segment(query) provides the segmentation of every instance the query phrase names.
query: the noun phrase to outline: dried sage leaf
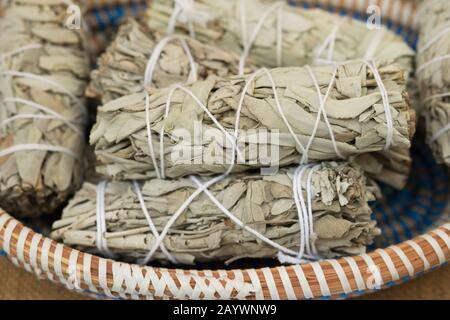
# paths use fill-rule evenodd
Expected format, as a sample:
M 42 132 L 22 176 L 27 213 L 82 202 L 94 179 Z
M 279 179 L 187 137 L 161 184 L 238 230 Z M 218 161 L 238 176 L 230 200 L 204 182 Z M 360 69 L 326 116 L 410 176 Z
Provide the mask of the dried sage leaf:
M 187 92 L 180 89 L 174 92 L 170 104 L 170 109 L 165 118 L 166 105 L 172 89 L 149 89 L 149 120 L 151 132 L 151 144 L 149 144 L 145 109 L 146 93 L 130 95 L 111 101 L 98 109 L 97 122 L 91 131 L 90 142 L 94 147 L 99 164 L 96 171 L 115 179 L 146 179 L 155 175 L 155 166 L 160 166 L 163 153 L 165 177 L 176 178 L 192 174 L 212 175 L 226 171 L 231 161 L 233 145 L 229 143 L 229 137 L 198 105 Z M 410 107 L 405 87 L 406 73 L 398 65 L 387 62 L 379 62 L 377 66 L 388 95 L 393 127 L 392 147 L 386 151 L 387 121 L 379 88 L 370 69 L 363 62 L 350 62 L 339 66 L 325 108 L 338 151 L 346 158 L 364 157 L 359 161 L 375 178 L 382 172 L 386 174 L 382 179 L 402 185 L 407 175 L 403 164 L 408 163 L 410 142 L 415 126 L 415 113 Z M 274 100 L 274 93 L 267 74 L 259 74 L 245 95 L 240 116 L 238 135 L 238 143 L 242 150 L 242 160 L 234 168 L 235 172 L 267 166 L 266 156 L 273 161 L 269 165 L 287 166 L 300 163 L 302 152 L 283 120 Z M 305 146 L 313 134 L 320 104 L 313 80 L 305 67 L 271 69 L 282 110 L 298 140 Z M 250 76 L 236 76 L 221 78 L 213 76 L 186 86 L 204 105 L 222 126 L 233 133 L 240 96 Z M 308 154 L 309 161 L 313 162 L 338 159 L 329 130 L 322 115 Z M 332 79 L 335 66 L 314 66 L 312 70 L 324 96 Z M 260 132 L 270 133 L 268 140 L 261 139 Z M 159 141 L 164 128 L 163 150 Z M 153 146 L 154 163 L 150 146 Z
M 89 75 L 89 58 L 87 52 L 85 35 L 83 29 L 68 29 L 65 25 L 67 2 L 60 0 L 44 0 L 28 1 L 18 0 L 12 2 L 5 10 L 0 20 L 0 165 L 0 206 L 7 211 L 20 216 L 35 216 L 54 211 L 73 193 L 80 187 L 82 178 L 82 160 L 85 143 L 86 113 L 84 102 L 84 92 Z
M 144 76 L 149 59 L 158 45 L 166 36 L 148 27 L 145 17 L 140 19 L 128 19 L 120 28 L 114 40 L 98 60 L 98 68 L 91 73 L 92 81 L 87 91 L 88 96 L 99 99 L 104 103 L 130 94 L 142 92 L 144 87 Z M 178 37 L 184 39 L 196 66 L 196 76 L 200 80 L 212 75 L 223 76 L 238 74 L 239 56 L 216 47 L 204 44 L 192 38 L 179 35 Z M 153 73 L 151 86 L 158 88 L 167 87 L 173 84 L 186 82 L 189 78 L 191 66 L 185 49 L 179 39 L 172 39 L 161 51 Z M 248 62 L 245 72 L 255 71 L 255 66 Z
M 311 182 L 313 191 L 312 200 L 313 233 L 311 239 L 321 257 L 330 258 L 364 253 L 367 247 L 380 232 L 373 220 L 368 202 L 373 201 L 376 188 L 369 185 L 362 170 L 358 166 L 346 163 L 324 162 L 312 174 Z M 278 250 L 239 227 L 214 204 L 206 194 L 202 193 L 196 197 L 171 227 L 163 242 L 166 249 L 180 264 L 195 264 L 205 262 L 229 262 L 245 258 L 276 258 Z M 294 170 L 284 169 L 274 176 L 263 176 L 252 174 L 239 174 L 231 176 L 209 188 L 212 194 L 237 218 L 269 239 L 286 248 L 299 250 L 299 227 L 298 212 L 294 202 L 292 182 Z M 109 250 L 119 259 L 132 262 L 141 261 L 156 242 L 143 212 L 133 184 L 129 182 L 111 182 L 107 185 L 104 201 L 106 228 L 105 238 Z M 53 224 L 52 238 L 88 252 L 98 253 L 96 245 L 97 234 L 96 217 L 96 185 L 87 182 L 65 209 L 61 218 Z M 190 179 L 166 180 L 153 179 L 145 181 L 141 188 L 144 201 L 156 230 L 160 233 L 179 206 L 198 188 Z M 167 257 L 161 250 L 157 250 L 151 259 L 167 263 Z M 301 180 L 303 195 L 307 198 L 306 178 Z
M 196 38 L 205 43 L 213 43 L 222 48 L 233 51 L 239 55 L 243 52 L 244 44 L 249 42 L 259 23 L 262 22 L 261 29 L 256 34 L 249 56 L 259 65 L 268 67 L 283 66 L 288 67 L 319 63 L 323 60 L 344 61 L 355 59 L 387 59 L 397 62 L 410 72 L 414 57 L 414 51 L 397 35 L 383 26 L 378 29 L 370 28 L 364 23 L 351 18 L 335 15 L 319 9 L 306 9 L 290 6 L 286 3 L 282 6 L 280 1 L 274 5 L 274 1 L 260 0 L 200 0 L 192 1 L 192 8 L 185 3 L 181 6 L 173 0 L 153 0 L 149 9 L 149 25 L 155 29 L 166 31 L 174 13 L 178 12 L 175 32 L 191 33 L 191 24 Z M 281 29 L 281 61 L 277 61 L 277 43 L 280 39 L 277 29 Z M 245 20 L 245 30 L 243 26 L 243 16 Z M 261 20 L 265 14 L 267 19 Z
M 417 76 L 424 117 L 426 121 L 427 137 L 434 155 L 438 162 L 450 165 L 450 131 L 448 130 L 450 122 L 450 37 L 449 31 L 450 17 L 450 9 L 447 2 L 435 2 L 423 1 L 419 10 L 422 13 L 420 17 L 420 29 L 417 58 Z

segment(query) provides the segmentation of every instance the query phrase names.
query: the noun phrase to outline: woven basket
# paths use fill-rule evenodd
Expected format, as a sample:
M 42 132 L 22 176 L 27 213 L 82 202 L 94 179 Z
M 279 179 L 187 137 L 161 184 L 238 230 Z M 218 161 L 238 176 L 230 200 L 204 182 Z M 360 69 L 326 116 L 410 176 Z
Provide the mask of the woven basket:
M 403 191 L 397 192 L 384 188 L 385 199 L 374 208 L 375 213 L 383 234 L 371 253 L 337 260 L 326 260 L 308 264 L 255 269 L 205 270 L 188 270 L 147 267 L 108 260 L 72 249 L 33 231 L 0 209 L 0 255 L 4 254 L 15 264 L 38 276 L 65 285 L 68 289 L 86 293 L 101 298 L 152 299 L 312 299 L 347 298 L 392 286 L 411 279 L 445 264 L 450 260 L 450 216 L 445 214 L 449 195 L 449 179 L 447 169 L 435 164 L 426 146 L 418 138 L 413 147 L 414 167 L 408 185 Z M 297 2 L 306 5 L 321 3 L 321 7 L 364 19 L 367 5 L 380 3 L 387 25 L 403 36 L 414 47 L 416 39 L 415 5 L 413 1 L 388 0 L 368 1 L 311 0 Z M 91 24 L 97 35 L 101 35 L 106 26 L 113 26 L 119 18 L 106 22 L 97 17 L 111 16 L 111 9 L 124 15 L 134 11 L 126 9 L 124 3 L 142 5 L 143 1 L 110 0 L 106 1 L 85 1 L 90 7 L 90 17 L 96 17 Z M 331 4 L 341 4 L 337 8 Z
M 319 7 L 329 11 L 351 16 L 357 19 L 366 20 L 368 15 L 366 10 L 371 5 L 378 5 L 381 10 L 383 21 L 390 28 L 403 36 L 406 42 L 414 46 L 417 40 L 417 33 L 418 21 L 416 13 L 416 3 L 421 0 L 286 0 L 292 5 L 296 6 L 313 7 Z M 108 43 L 116 28 L 124 16 L 135 15 L 142 11 L 150 0 L 84 0 L 88 9 L 90 9 L 86 19 L 92 31 L 92 46 L 94 51 L 100 52 L 104 50 Z

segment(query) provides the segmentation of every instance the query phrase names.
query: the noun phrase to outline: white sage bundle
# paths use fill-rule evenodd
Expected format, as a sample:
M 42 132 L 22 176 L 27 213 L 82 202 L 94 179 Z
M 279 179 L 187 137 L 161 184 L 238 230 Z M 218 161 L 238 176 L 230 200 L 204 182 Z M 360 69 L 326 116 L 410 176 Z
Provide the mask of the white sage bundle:
M 342 65 L 294 68 L 263 69 L 251 75 L 221 78 L 213 77 L 184 86 L 179 85 L 164 89 L 149 88 L 147 92 L 126 96 L 110 102 L 99 108 L 96 123 L 91 132 L 90 139 L 99 161 L 97 172 L 116 179 L 146 179 L 153 176 L 175 178 L 193 174 L 210 175 L 225 172 L 230 163 L 236 164 L 232 169 L 237 172 L 269 166 L 286 166 L 294 164 L 354 157 L 369 153 L 378 152 L 378 157 L 389 157 L 385 163 L 403 161 L 394 150 L 408 150 L 415 125 L 414 112 L 410 107 L 405 89 L 405 71 L 395 64 L 381 62 L 377 65 L 365 62 L 351 62 Z M 381 172 L 383 164 L 376 161 L 368 161 L 366 156 L 365 165 L 371 167 L 369 173 Z
M 367 202 L 374 200 L 374 187 L 369 187 L 363 172 L 358 166 L 346 163 L 326 162 L 319 165 L 308 165 L 281 171 L 272 177 L 247 174 L 229 176 L 205 190 L 199 178 L 194 177 L 176 180 L 148 180 L 142 186 L 135 182 L 113 182 L 96 185 L 86 183 L 65 209 L 61 218 L 53 224 L 52 238 L 88 252 L 94 252 L 128 261 L 139 262 L 145 264 L 153 260 L 185 264 L 194 264 L 204 262 L 229 262 L 245 258 L 278 258 L 282 262 L 297 262 L 365 253 L 367 247 L 380 232 L 371 216 L 371 210 Z
M 44 213 L 50 213 L 62 204 L 81 185 L 82 173 L 82 157 L 85 141 L 86 112 L 83 97 L 89 74 L 89 61 L 82 29 L 69 29 L 65 24 L 67 1 L 60 0 L 15 0 L 10 3 L 0 20 L 0 192 L 0 207 L 17 215 L 38 215 Z
M 158 88 L 167 87 L 176 83 L 181 83 L 204 79 L 209 75 L 226 76 L 239 73 L 239 56 L 213 46 L 203 44 L 195 39 L 182 35 L 172 35 L 166 36 L 148 27 L 146 23 L 147 17 L 138 20 L 130 19 L 120 27 L 116 37 L 98 61 L 98 68 L 91 73 L 92 82 L 88 89 L 88 96 L 100 99 L 105 103 L 123 96 L 144 91 L 144 86 L 150 86 Z M 247 63 L 246 73 L 254 71 L 255 67 Z
M 149 26 L 162 31 L 187 33 L 205 43 L 211 43 L 241 55 L 243 67 L 245 58 L 248 56 L 258 64 L 265 67 L 283 66 L 287 67 L 311 64 L 319 64 L 356 59 L 388 59 L 398 63 L 408 70 L 412 69 L 414 52 L 401 38 L 383 26 L 372 28 L 365 23 L 335 15 L 319 9 L 309 10 L 289 6 L 287 1 L 246 0 L 153 0 L 149 9 Z
M 420 95 L 423 108 L 423 113 L 426 119 L 427 135 L 431 148 L 436 158 L 440 163 L 444 163 L 450 165 L 450 48 L 450 7 L 448 1 L 423 1 L 419 10 L 420 22 L 420 31 L 417 56 L 417 78 L 419 83 Z

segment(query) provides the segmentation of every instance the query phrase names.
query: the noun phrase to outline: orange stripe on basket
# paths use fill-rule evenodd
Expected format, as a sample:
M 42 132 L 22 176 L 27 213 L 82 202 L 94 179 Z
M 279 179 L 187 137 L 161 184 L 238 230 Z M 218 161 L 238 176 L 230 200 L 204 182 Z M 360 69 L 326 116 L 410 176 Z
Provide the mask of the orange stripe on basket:
M 139 299 L 196 298 L 239 299 L 270 298 L 274 299 L 317 298 L 324 296 L 339 297 L 340 293 L 353 294 L 356 290 L 377 289 L 369 285 L 376 279 L 383 288 L 385 283 L 393 281 L 397 283 L 399 279 L 441 264 L 450 259 L 450 223 L 431 232 L 404 243 L 365 255 L 302 265 L 259 269 L 219 271 L 203 270 L 186 270 L 143 267 L 103 259 L 72 249 L 36 234 L 3 212 L 0 212 L 0 247 L 7 250 L 9 258 L 24 266 L 28 265 L 37 274 L 42 267 L 45 276 L 59 281 L 67 287 L 77 290 L 87 289 L 93 292 L 103 292 L 110 297 L 118 297 Z M 372 273 L 379 270 L 379 274 Z
M 423 249 L 415 242 L 411 240 L 407 240 L 409 241 L 404 242 L 408 245 L 414 250 L 416 254 L 420 259 L 421 263 L 422 261 L 423 266 L 422 270 L 425 271 L 429 270 L 430 268 L 430 264 L 427 258 L 424 253 Z
M 438 242 L 432 236 L 428 234 L 425 234 L 421 236 L 423 238 L 430 244 L 433 250 L 439 261 L 439 264 L 441 264 L 445 263 L 446 260 L 445 255 Z
M 399 247 L 395 245 L 390 247 L 396 254 L 399 258 L 402 263 L 403 263 L 404 267 L 408 273 L 408 274 L 411 278 L 414 274 L 414 268 L 404 251 Z
M 22 228 L 22 229 L 19 234 L 18 238 L 17 247 L 17 257 L 19 261 L 23 261 L 23 267 L 24 267 L 26 271 L 31 272 L 33 271 L 32 268 L 28 262 L 27 264 L 27 253 L 25 249 L 26 245 L 29 240 L 30 236 L 31 236 L 30 229 L 26 228 Z
M 321 264 L 317 262 L 314 262 L 310 264 L 314 272 L 315 277 L 318 283 L 320 290 L 320 296 L 330 297 L 331 293 L 328 285 L 327 280 L 322 269 L 322 268 Z
M 365 281 L 367 289 L 373 290 L 374 289 L 379 289 L 385 283 L 383 279 L 383 276 L 379 267 L 375 262 L 371 256 L 367 254 L 363 254 L 359 256 L 364 261 L 366 265 L 364 271 L 366 272 L 362 272 L 363 278 L 365 274 L 366 276 Z
M 353 276 L 354 282 L 355 280 L 356 287 L 355 291 L 357 290 L 361 291 L 366 289 L 366 286 L 359 267 L 357 263 L 353 257 L 344 257 L 343 260 L 347 262 L 350 268 L 349 270 L 350 270 Z
M 342 266 L 337 260 L 332 259 L 327 261 L 327 262 L 331 264 L 335 271 L 340 283 L 342 290 L 345 294 L 348 294 L 352 292 L 352 289 L 347 276 Z
M 283 285 L 283 290 L 285 291 L 286 299 L 291 300 L 296 300 L 297 296 L 291 282 L 289 275 L 286 270 L 286 266 L 284 266 L 276 267 Z
M 38 263 L 38 256 L 39 244 L 43 241 L 44 237 L 42 235 L 38 234 L 33 234 L 29 250 L 29 261 L 31 266 L 34 270 L 35 274 L 36 274 L 41 277 L 42 277 L 43 272 Z
M 7 221 L 9 222 L 6 226 L 4 232 L 4 241 L 5 245 L 4 246 L 4 250 L 7 254 L 12 256 L 11 247 L 11 240 L 14 229 L 19 225 L 19 222 L 16 220 L 11 220 Z
M 378 249 L 374 252 L 378 253 L 383 260 L 385 265 L 386 265 L 391 276 L 391 281 L 397 281 L 400 279 L 399 274 L 397 270 L 397 268 L 393 260 L 390 255 L 386 250 L 382 249 Z
M 307 299 L 311 299 L 315 297 L 314 296 L 312 292 L 311 287 L 307 279 L 303 270 L 302 266 L 298 265 L 297 265 L 292 266 L 292 267 L 294 271 L 299 284 L 302 290 L 303 294 L 303 298 Z
M 448 249 L 450 250 L 450 236 L 442 230 L 438 229 L 435 230 L 431 232 L 441 238 L 445 243 Z
M 264 276 L 264 279 L 267 285 L 268 290 L 270 295 L 270 299 L 273 300 L 280 300 L 280 296 L 279 295 L 277 286 L 276 286 L 272 272 L 273 271 L 269 268 L 262 268 L 261 270 Z

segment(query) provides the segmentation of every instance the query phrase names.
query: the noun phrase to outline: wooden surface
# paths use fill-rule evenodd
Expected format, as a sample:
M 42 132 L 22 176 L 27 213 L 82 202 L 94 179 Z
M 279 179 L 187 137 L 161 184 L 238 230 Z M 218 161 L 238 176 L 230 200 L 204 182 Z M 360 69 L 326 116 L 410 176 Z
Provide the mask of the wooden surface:
M 47 281 L 39 280 L 33 275 L 21 269 L 17 268 L 5 258 L 1 256 L 0 261 L 0 299 L 29 299 L 36 300 L 50 299 L 65 300 L 69 299 L 73 300 L 86 299 L 84 296 L 68 291 L 64 288 Z M 408 283 L 396 287 L 363 297 L 365 299 L 443 299 L 450 300 L 450 266 L 447 266 Z

